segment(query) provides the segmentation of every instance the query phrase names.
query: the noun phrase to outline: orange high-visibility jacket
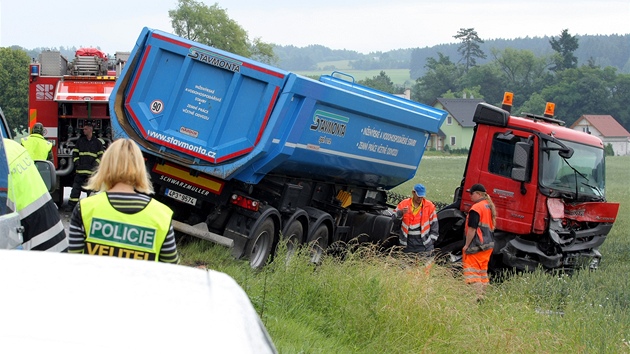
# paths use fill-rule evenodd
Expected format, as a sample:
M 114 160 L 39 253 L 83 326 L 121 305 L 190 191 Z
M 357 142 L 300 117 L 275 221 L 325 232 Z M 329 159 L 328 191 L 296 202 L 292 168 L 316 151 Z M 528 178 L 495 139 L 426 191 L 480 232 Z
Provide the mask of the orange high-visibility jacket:
M 396 211 L 401 210 L 408 206 L 408 212 L 402 216 L 401 233 L 399 240 L 401 245 L 407 247 L 410 251 L 419 252 L 431 250 L 439 235 L 439 230 L 437 216 L 434 204 L 430 200 L 424 199 L 421 207 L 414 212 L 412 198 L 407 198 L 398 204 Z
M 494 248 L 493 232 L 494 228 L 490 206 L 486 200 L 483 200 L 476 203 L 471 207 L 471 211 L 474 210 L 479 216 L 479 223 L 474 237 L 466 252 L 466 253 L 471 254 Z M 468 224 L 468 215 L 466 221 L 466 227 Z

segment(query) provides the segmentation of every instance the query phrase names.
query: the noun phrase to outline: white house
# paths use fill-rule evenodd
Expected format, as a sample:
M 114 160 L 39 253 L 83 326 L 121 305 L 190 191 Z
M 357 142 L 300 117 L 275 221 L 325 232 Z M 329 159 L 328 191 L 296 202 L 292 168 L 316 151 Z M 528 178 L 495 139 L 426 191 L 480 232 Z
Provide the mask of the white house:
M 569 127 L 572 129 L 589 133 L 598 137 L 602 140 L 605 146 L 611 144 L 615 155 L 630 155 L 630 134 L 615 118 L 610 115 L 583 115 Z

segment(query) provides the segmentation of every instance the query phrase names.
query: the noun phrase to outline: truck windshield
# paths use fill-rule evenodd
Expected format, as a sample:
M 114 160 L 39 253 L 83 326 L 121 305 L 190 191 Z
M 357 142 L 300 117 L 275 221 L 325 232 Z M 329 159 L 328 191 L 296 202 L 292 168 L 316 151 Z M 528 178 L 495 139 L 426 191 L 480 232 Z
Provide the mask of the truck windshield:
M 551 141 L 544 141 L 543 143 L 549 150 L 543 152 L 542 157 L 542 173 L 541 186 L 566 194 L 567 193 L 576 194 L 573 198 L 586 197 L 594 197 L 597 199 L 604 198 L 605 180 L 605 173 L 604 150 L 599 148 L 568 141 L 562 141 L 566 146 L 572 148 L 574 152 L 571 158 L 566 159 L 560 156 L 557 144 Z

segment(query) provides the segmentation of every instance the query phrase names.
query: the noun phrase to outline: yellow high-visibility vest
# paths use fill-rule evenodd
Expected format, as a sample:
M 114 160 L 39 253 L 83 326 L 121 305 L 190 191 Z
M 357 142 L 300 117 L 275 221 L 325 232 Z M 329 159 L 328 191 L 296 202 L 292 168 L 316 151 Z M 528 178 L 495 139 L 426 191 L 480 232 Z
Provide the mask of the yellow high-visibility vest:
M 173 212 L 165 205 L 153 199 L 147 205 L 142 211 L 134 214 L 128 214 L 117 211 L 109 202 L 107 194 L 103 192 L 81 200 L 80 207 L 84 228 L 86 232 L 86 245 L 83 253 L 98 255 L 158 261 L 161 248 L 169 231 Z
M 21 139 L 21 143 L 26 149 L 30 155 L 33 160 L 46 160 L 52 148 L 52 143 L 45 139 L 42 135 L 38 134 L 32 134 L 29 136 Z

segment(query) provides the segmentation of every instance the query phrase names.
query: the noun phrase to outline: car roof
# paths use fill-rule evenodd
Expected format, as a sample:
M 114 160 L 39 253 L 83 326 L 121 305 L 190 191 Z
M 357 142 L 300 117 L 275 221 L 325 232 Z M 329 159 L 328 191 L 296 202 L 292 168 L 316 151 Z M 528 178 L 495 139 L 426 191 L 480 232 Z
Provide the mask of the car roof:
M 242 353 L 276 353 L 275 348 L 263 324 L 243 289 L 227 274 L 215 271 L 162 263 L 76 254 L 10 250 L 0 250 L 0 303 L 2 307 L 0 326 L 0 352 L 60 351 L 64 353 L 161 352 L 219 352 Z

